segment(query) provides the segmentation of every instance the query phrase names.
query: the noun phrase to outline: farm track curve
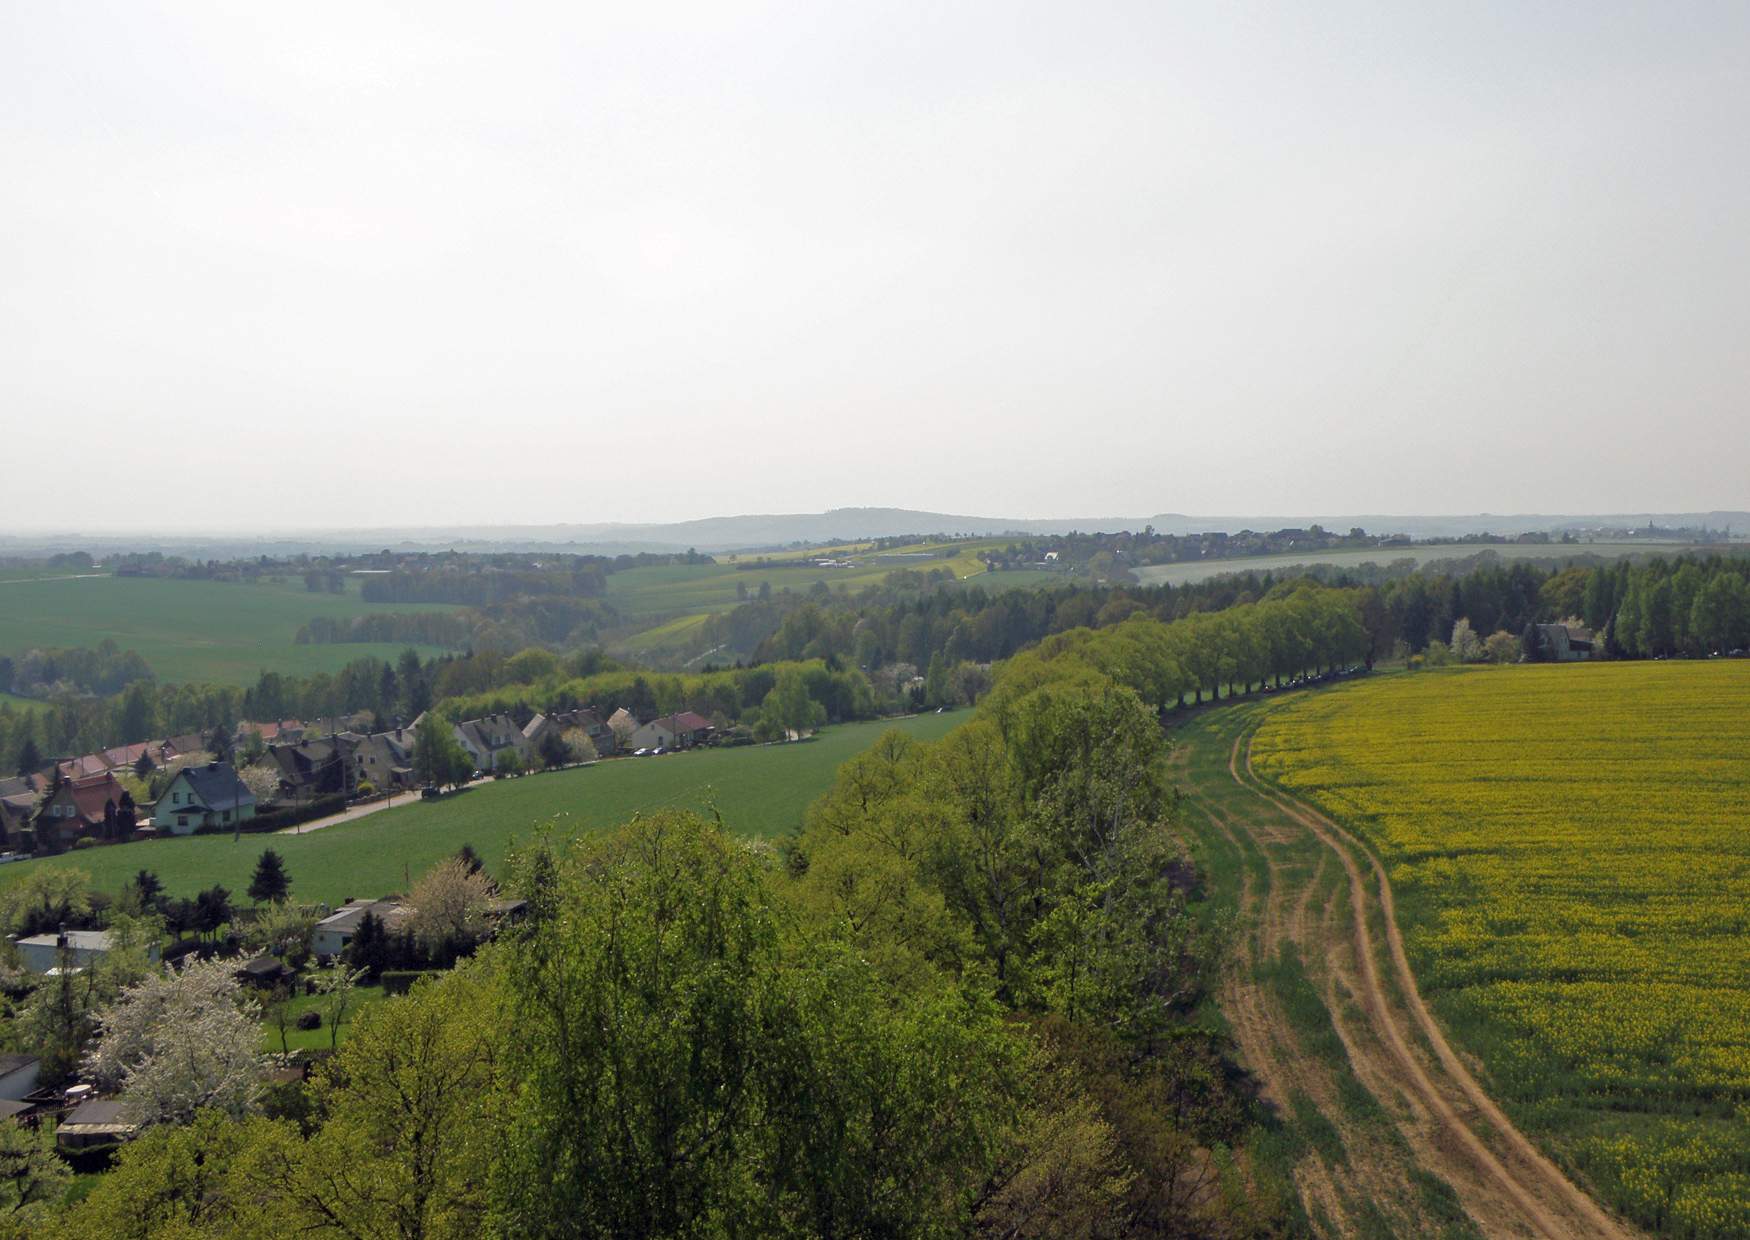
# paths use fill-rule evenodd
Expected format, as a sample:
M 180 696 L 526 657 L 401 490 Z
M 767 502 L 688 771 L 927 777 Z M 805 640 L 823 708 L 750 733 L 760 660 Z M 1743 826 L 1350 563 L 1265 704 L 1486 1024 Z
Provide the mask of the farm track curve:
M 1342 1141 L 1339 1157 L 1301 1157 L 1294 1167 L 1294 1180 L 1315 1231 L 1336 1235 L 1377 1232 L 1382 1221 L 1395 1234 L 1478 1234 L 1490 1237 L 1625 1238 L 1640 1235 L 1604 1210 L 1517 1130 L 1450 1045 L 1419 995 L 1397 925 L 1389 880 L 1374 853 L 1344 828 L 1252 772 L 1249 722 L 1234 734 L 1212 729 L 1197 759 L 1202 778 L 1186 782 L 1186 801 L 1242 860 L 1237 907 L 1241 950 L 1220 997 L 1243 1058 L 1260 1079 L 1264 1099 L 1281 1113 L 1310 1102 Z M 1341 1043 L 1341 1055 L 1320 1054 L 1263 979 L 1262 970 L 1286 950 L 1297 953 Z M 1424 1184 L 1444 1181 L 1473 1230 L 1451 1229 L 1430 1211 Z M 1357 1083 L 1379 1106 L 1371 1115 L 1353 1103 Z M 1337 879 L 1333 891 L 1320 892 L 1326 877 Z

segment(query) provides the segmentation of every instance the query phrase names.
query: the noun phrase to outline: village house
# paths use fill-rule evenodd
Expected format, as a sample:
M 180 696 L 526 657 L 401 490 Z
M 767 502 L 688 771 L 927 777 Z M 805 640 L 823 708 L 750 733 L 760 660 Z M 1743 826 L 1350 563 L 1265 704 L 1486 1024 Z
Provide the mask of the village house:
M 256 799 L 237 775 L 230 763 L 216 761 L 199 767 L 186 767 L 178 771 L 154 807 L 154 825 L 161 831 L 188 836 L 203 827 L 231 827 L 255 817 Z
M 594 744 L 597 754 L 605 756 L 614 753 L 617 745 L 615 734 L 594 710 L 587 709 L 536 714 L 522 730 L 531 752 L 537 753 L 548 735 L 560 735 L 575 730 L 584 732 Z
M 178 759 L 187 759 L 206 753 L 206 738 L 196 732 L 167 738 L 156 743 L 152 751 L 156 766 L 166 766 Z
M 0 794 L 0 843 L 7 852 L 32 847 L 34 842 L 30 833 L 30 824 L 35 814 L 39 798 L 34 792 L 25 791 L 11 794 Z
M 639 728 L 628 741 L 629 748 L 690 748 L 708 741 L 715 729 L 710 721 L 691 711 L 683 711 L 653 720 Z
M 476 771 L 487 773 L 493 772 L 500 754 L 508 752 L 514 754 L 519 762 L 526 762 L 532 750 L 522 731 L 508 714 L 498 714 L 454 724 L 455 736 L 473 763 Z
M 28 971 L 41 975 L 62 967 L 64 955 L 72 968 L 80 969 L 106 954 L 113 944 L 108 930 L 89 930 L 73 929 L 54 934 L 42 934 L 21 939 L 16 944 L 22 962 Z M 157 949 L 155 945 L 149 952 L 150 958 L 157 959 Z
M 238 724 L 233 739 L 236 746 L 241 747 L 247 745 L 250 735 L 258 736 L 264 744 L 295 743 L 303 739 L 306 727 L 301 721 L 289 719 L 264 722 L 245 721 Z
M 141 757 L 145 758 L 149 769 L 155 769 L 158 764 L 154 756 L 155 743 L 148 741 L 106 749 L 100 753 L 110 771 L 119 774 L 137 770 Z
M 628 708 L 621 706 L 610 716 L 607 725 L 616 738 L 618 748 L 630 748 L 630 739 L 642 725 L 636 716 Z
M 291 744 L 277 744 L 268 746 L 268 754 L 278 768 L 281 799 L 302 803 L 324 796 L 348 795 L 356 784 L 350 760 L 355 733 L 330 737 L 306 740 Z
M 412 732 L 398 729 L 392 731 L 361 736 L 350 746 L 351 791 L 358 792 L 360 784 L 367 782 L 379 793 L 411 789 L 415 783 L 411 757 L 415 738 Z
M 131 797 L 112 774 L 105 772 L 88 778 L 64 780 L 53 787 L 32 820 L 33 842 L 36 848 L 60 849 L 69 847 L 79 838 L 122 839 L 131 837 L 134 829 L 134 804 Z
M 340 908 L 316 923 L 312 933 L 311 950 L 319 958 L 338 956 L 348 946 L 368 912 L 373 915 L 391 932 L 398 931 L 409 913 L 408 908 L 396 899 L 349 900 Z

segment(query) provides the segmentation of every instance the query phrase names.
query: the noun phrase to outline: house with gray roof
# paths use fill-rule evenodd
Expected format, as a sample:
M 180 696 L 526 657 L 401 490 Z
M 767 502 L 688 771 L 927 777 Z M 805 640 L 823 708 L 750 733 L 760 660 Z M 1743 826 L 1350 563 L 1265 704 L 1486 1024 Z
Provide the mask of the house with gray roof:
M 507 752 L 514 753 L 519 760 L 526 763 L 532 751 L 528 740 L 509 715 L 503 713 L 454 724 L 455 737 L 468 754 L 477 771 L 489 773 L 494 770 L 500 754 Z
M 243 783 L 230 763 L 216 761 L 199 767 L 186 767 L 179 770 L 154 807 L 154 824 L 159 831 L 188 836 L 202 827 L 231 827 L 253 818 L 256 810 L 256 799 Z

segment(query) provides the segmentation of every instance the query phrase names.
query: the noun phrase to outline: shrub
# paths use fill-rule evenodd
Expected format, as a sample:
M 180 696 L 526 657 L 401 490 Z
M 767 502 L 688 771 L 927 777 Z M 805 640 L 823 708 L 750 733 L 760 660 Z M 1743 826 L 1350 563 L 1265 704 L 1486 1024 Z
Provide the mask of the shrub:
M 71 847 L 75 850 L 81 850 L 93 848 L 98 846 L 99 842 L 96 838 L 87 836 L 77 839 Z
M 415 970 L 384 971 L 379 978 L 385 996 L 405 994 L 409 991 L 419 978 L 429 975 L 427 971 Z
M 317 1010 L 311 1009 L 300 1013 L 296 1020 L 296 1027 L 300 1030 L 315 1030 L 321 1027 L 321 1014 Z

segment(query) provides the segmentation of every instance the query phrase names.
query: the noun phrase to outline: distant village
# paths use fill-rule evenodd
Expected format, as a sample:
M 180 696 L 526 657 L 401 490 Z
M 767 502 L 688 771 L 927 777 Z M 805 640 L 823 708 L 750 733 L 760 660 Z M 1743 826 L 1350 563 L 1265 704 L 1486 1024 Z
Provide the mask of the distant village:
M 405 727 L 368 733 L 369 713 L 331 719 L 243 722 L 227 735 L 186 734 L 47 761 L 40 769 L 0 780 L 0 860 L 169 836 L 280 829 L 357 802 L 420 791 L 430 784 L 417 776 L 413 751 L 424 714 Z M 588 708 L 535 714 L 522 724 L 503 713 L 446 725 L 477 778 L 511 775 L 597 758 L 665 752 L 713 743 L 718 729 L 709 719 L 687 710 L 642 721 L 623 706 L 605 718 Z

